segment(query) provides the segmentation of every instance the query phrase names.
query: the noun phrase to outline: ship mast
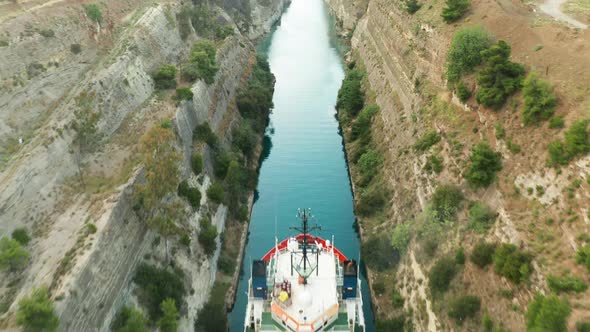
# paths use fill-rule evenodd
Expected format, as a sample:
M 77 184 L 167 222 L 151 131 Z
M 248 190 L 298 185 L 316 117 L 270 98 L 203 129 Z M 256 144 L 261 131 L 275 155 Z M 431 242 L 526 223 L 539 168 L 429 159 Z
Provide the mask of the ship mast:
M 303 270 L 296 269 L 297 272 L 303 279 L 304 284 L 307 284 L 307 279 L 311 274 L 317 267 L 317 261 L 316 266 L 312 266 L 311 262 L 309 260 L 307 251 L 309 242 L 308 241 L 308 237 L 310 232 L 316 230 L 321 230 L 321 226 L 308 226 L 309 218 L 313 217 L 311 214 L 311 209 L 298 209 L 298 216 L 301 221 L 302 225 L 301 227 L 291 227 L 291 229 L 297 230 L 303 234 L 302 255 Z M 308 264 L 311 268 L 308 272 L 307 270 Z

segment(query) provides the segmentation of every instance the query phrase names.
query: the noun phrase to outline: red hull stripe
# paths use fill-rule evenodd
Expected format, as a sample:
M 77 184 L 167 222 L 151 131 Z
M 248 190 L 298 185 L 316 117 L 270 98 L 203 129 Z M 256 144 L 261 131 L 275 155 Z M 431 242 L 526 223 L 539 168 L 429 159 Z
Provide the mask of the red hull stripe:
M 324 250 L 328 250 L 333 247 L 334 251 L 338 258 L 341 263 L 342 263 L 349 259 L 338 249 L 334 247 L 331 243 L 329 247 L 326 245 L 326 241 L 322 238 L 308 234 L 308 243 L 313 244 L 317 242 L 321 245 Z M 262 258 L 263 261 L 269 262 L 271 258 L 275 253 L 277 247 L 274 247 L 266 253 Z M 289 238 L 288 238 L 278 243 L 278 250 L 280 251 L 286 248 L 288 243 Z M 296 236 L 297 241 L 302 243 L 304 236 L 303 234 L 300 234 Z

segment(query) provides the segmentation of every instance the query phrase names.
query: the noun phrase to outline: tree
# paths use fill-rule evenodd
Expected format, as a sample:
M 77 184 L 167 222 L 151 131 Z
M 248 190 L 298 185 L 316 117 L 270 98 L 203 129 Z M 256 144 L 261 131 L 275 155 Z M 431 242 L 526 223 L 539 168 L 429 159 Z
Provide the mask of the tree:
M 466 13 L 470 6 L 470 0 L 446 0 L 446 6 L 443 10 L 441 15 L 443 19 L 446 23 L 450 23 L 455 21 L 460 18 Z
M 557 102 L 557 97 L 553 94 L 552 89 L 548 82 L 539 79 L 537 73 L 531 72 L 524 81 L 523 89 L 524 101 L 524 106 L 522 110 L 522 119 L 524 124 L 535 124 L 540 121 L 549 119 L 554 113 Z
M 147 133 L 143 135 L 140 141 L 140 151 L 142 155 L 145 172 L 145 182 L 137 185 L 135 194 L 144 209 L 149 215 L 153 215 L 154 208 L 157 208 L 161 201 L 167 194 L 172 192 L 177 188 L 179 181 L 179 175 L 178 164 L 180 160 L 180 154 L 174 147 L 175 138 L 171 129 L 154 126 Z
M 358 138 L 365 139 L 370 135 L 372 120 L 375 114 L 379 112 L 379 106 L 373 104 L 365 107 L 361 111 L 356 119 L 353 123 L 351 127 L 351 133 L 350 137 L 353 141 Z
M 159 327 L 161 332 L 177 332 L 179 314 L 175 304 L 175 300 L 171 298 L 167 298 L 161 303 L 160 307 L 163 315 L 158 322 Z
M 585 245 L 578 248 L 578 249 L 576 253 L 575 258 L 576 263 L 585 266 L 588 271 L 590 271 L 590 245 Z
M 119 312 L 111 326 L 112 331 L 117 332 L 145 332 L 149 331 L 146 328 L 147 321 L 142 312 L 134 308 L 127 307 L 123 307 Z
M 0 269 L 4 270 L 15 271 L 19 270 L 25 267 L 29 259 L 29 254 L 27 250 L 23 248 L 20 243 L 16 240 L 5 237 L 0 239 Z
M 89 3 L 91 4 L 86 4 L 85 7 L 86 15 L 91 19 L 98 23 L 101 23 L 102 19 L 102 13 L 100 8 L 98 4 L 94 3 Z
M 247 159 L 251 159 L 253 157 L 254 153 L 257 143 L 257 137 L 252 127 L 249 123 L 245 122 L 238 127 L 233 131 L 233 144 L 238 147 Z
M 359 170 L 362 176 L 362 184 L 366 185 L 371 181 L 374 176 L 378 173 L 378 167 L 382 164 L 383 160 L 382 156 L 377 151 L 373 149 L 369 149 L 368 151 L 361 155 L 359 159 L 357 165 L 358 163 Z
M 186 294 L 186 290 L 182 279 L 176 271 L 164 267 L 160 268 L 146 263 L 141 263 L 138 267 L 132 280 L 138 285 L 141 292 L 140 297 L 144 306 L 148 309 L 149 317 L 154 321 L 158 321 L 164 314 L 161 309 L 161 305 L 163 301 L 170 298 L 174 300 L 174 303 L 181 307 L 184 302 L 183 299 Z
M 203 170 L 203 159 L 201 155 L 196 153 L 193 153 L 191 157 L 191 167 L 192 169 L 194 174 L 198 176 Z
M 31 295 L 20 300 L 18 306 L 16 317 L 17 324 L 23 327 L 24 332 L 51 332 L 56 331 L 59 325 L 59 318 L 55 315 L 53 302 L 49 298 L 47 288 L 43 287 L 41 288 L 34 289 Z
M 362 243 L 361 252 L 366 264 L 372 269 L 379 271 L 383 271 L 396 265 L 400 259 L 400 254 L 398 250 L 392 246 L 391 241 L 385 234 L 380 234 L 378 235 L 372 235 Z
M 506 243 L 504 243 L 497 247 L 493 256 L 493 260 L 495 264 L 495 269 L 496 273 L 518 284 L 527 281 L 532 271 L 532 256 L 529 252 L 518 249 L 515 245 Z
M 225 180 L 227 190 L 226 191 L 225 197 L 228 205 L 234 214 L 237 213 L 239 206 L 241 200 L 244 192 L 248 189 L 245 184 L 246 181 L 244 171 L 237 161 L 234 160 L 230 162 Z
M 466 27 L 459 30 L 454 34 L 447 54 L 446 63 L 446 73 L 447 79 L 451 82 L 456 82 L 465 74 L 470 72 L 482 62 L 481 51 L 488 49 L 492 42 L 492 36 L 480 25 L 474 25 L 476 26 Z
M 588 142 L 588 135 L 587 130 L 588 120 L 579 120 L 572 124 L 565 133 L 565 142 L 558 140 L 552 142 L 548 145 L 548 149 L 550 157 L 550 164 L 554 166 L 561 165 L 567 165 L 570 161 L 576 157 L 590 152 L 590 142 Z
M 455 260 L 449 257 L 443 257 L 439 259 L 431 269 L 429 275 L 429 286 L 433 294 L 443 293 L 447 291 L 450 283 L 456 274 L 457 270 Z
M 182 229 L 179 224 L 185 224 L 186 215 L 184 205 L 177 199 L 176 199 L 168 203 L 163 204 L 158 208 L 158 212 L 146 221 L 149 227 L 157 232 L 165 239 L 165 246 L 166 262 L 168 262 L 169 253 L 168 252 L 168 241 L 171 236 L 180 235 Z
M 351 116 L 356 116 L 361 109 L 363 108 L 364 104 L 365 95 L 362 89 L 361 83 L 364 73 L 357 70 L 350 70 L 346 75 L 342 83 L 342 85 L 338 93 L 336 108 Z
M 392 234 L 391 241 L 392 247 L 394 248 L 402 254 L 406 252 L 408 244 L 411 238 L 411 231 L 409 223 L 400 224 L 396 225 Z
M 417 2 L 417 0 L 407 0 L 405 4 L 406 4 L 406 10 L 409 14 L 413 14 L 417 12 L 421 7 L 422 5 Z
M 481 305 L 481 301 L 479 297 L 471 295 L 464 295 L 466 296 L 461 296 L 453 300 L 450 304 L 450 308 L 448 313 L 449 317 L 451 317 L 461 322 L 466 319 L 475 316 L 479 312 Z
M 529 305 L 527 309 L 526 316 L 527 330 L 533 332 L 554 332 L 567 331 L 567 319 L 571 312 L 571 308 L 567 300 L 561 300 L 555 295 L 550 295 L 546 296 L 539 294 L 537 294 L 534 300 Z
M 24 228 L 18 228 L 13 231 L 11 235 L 12 239 L 13 239 L 19 242 L 22 246 L 27 246 L 31 239 L 26 228 L 22 227 Z
M 208 256 L 212 255 L 217 247 L 216 239 L 218 235 L 217 227 L 213 225 L 208 217 L 204 217 L 199 220 L 200 226 L 200 231 L 198 237 L 199 241 L 205 252 Z
M 477 82 L 480 88 L 476 95 L 477 102 L 487 107 L 491 107 L 495 109 L 500 109 L 505 103 L 508 97 L 520 89 L 525 71 L 524 66 L 520 64 L 509 61 L 511 51 L 511 47 L 504 41 L 500 40 L 497 44 L 493 45 L 488 49 L 481 52 L 482 57 L 485 64 L 483 69 L 478 73 Z
M 74 131 L 73 144 L 75 148 L 75 157 L 81 184 L 85 187 L 85 183 L 82 168 L 82 156 L 87 153 L 91 152 L 97 145 L 102 136 L 99 132 L 98 127 L 98 123 L 101 117 L 100 113 L 93 111 L 94 95 L 83 92 L 76 99 L 76 110 L 74 113 L 75 117 L 70 126 Z
M 223 187 L 219 182 L 215 182 L 211 184 L 207 190 L 207 197 L 213 202 L 219 204 L 223 202 L 225 194 L 224 193 Z
M 475 246 L 470 257 L 471 261 L 476 265 L 481 268 L 485 268 L 487 265 L 491 264 L 495 249 L 495 244 L 489 243 L 483 241 L 479 241 Z
M 213 83 L 216 74 L 219 68 L 216 64 L 216 50 L 215 45 L 210 41 L 204 40 L 194 44 L 191 49 L 191 52 L 189 56 L 189 62 L 183 69 L 183 76 L 190 81 L 193 81 L 199 79 L 203 79 L 208 84 Z
M 478 232 L 483 233 L 487 232 L 491 227 L 496 218 L 497 213 L 495 212 L 485 204 L 478 202 L 474 202 L 470 207 L 468 216 L 471 228 Z
M 496 178 L 496 173 L 502 169 L 501 154 L 492 150 L 488 143 L 484 142 L 480 142 L 473 148 L 469 159 L 471 163 L 464 175 L 469 184 L 476 188 L 489 186 Z

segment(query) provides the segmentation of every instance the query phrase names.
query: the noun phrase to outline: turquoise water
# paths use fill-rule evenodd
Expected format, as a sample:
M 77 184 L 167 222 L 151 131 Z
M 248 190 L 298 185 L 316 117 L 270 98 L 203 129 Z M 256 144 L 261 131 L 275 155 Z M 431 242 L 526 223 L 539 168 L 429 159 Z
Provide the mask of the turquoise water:
M 252 260 L 261 258 L 274 244 L 275 235 L 280 240 L 295 233 L 289 230 L 289 226 L 298 225 L 296 214 L 298 208 L 312 208 L 316 221 L 324 230 L 314 233 L 328 239 L 334 236 L 336 246 L 350 258 L 359 259 L 359 239 L 354 227 L 353 201 L 343 147 L 334 108 L 339 87 L 344 76 L 343 64 L 336 48 L 331 30 L 330 16 L 322 0 L 294 0 L 283 16 L 280 24 L 271 36 L 267 51 L 271 70 L 276 78 L 274 98 L 274 107 L 265 141 L 266 149 L 261 166 L 256 202 L 253 207 L 249 237 L 244 258 L 245 262 L 234 309 L 230 314 L 231 332 L 243 331 L 244 318 L 247 301 L 246 291 Z M 367 331 L 373 331 L 373 319 L 365 280 L 363 285 Z

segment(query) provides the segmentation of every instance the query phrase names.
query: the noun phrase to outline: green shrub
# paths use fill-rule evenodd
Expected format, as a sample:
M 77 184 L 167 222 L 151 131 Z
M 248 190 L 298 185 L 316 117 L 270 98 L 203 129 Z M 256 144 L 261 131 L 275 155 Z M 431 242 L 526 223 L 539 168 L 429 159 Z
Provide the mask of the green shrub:
M 204 332 L 227 332 L 228 328 L 227 315 L 224 300 L 227 286 L 219 283 L 215 283 L 212 290 L 208 301 L 198 313 L 198 316 L 194 323 L 195 331 Z
M 404 254 L 406 251 L 411 238 L 411 226 L 409 223 L 397 224 L 394 229 L 391 237 L 391 241 L 392 247 L 396 249 L 400 254 Z
M 461 296 L 451 301 L 448 313 L 449 317 L 453 318 L 461 322 L 466 319 L 473 317 L 479 312 L 481 305 L 481 301 L 479 297 L 471 295 L 464 295 L 466 296 Z
M 234 35 L 235 31 L 233 27 L 231 25 L 227 25 L 225 26 L 221 26 L 217 27 L 216 32 L 215 30 L 215 35 L 218 40 L 223 40 L 230 36 Z
M 368 267 L 378 271 L 383 271 L 396 265 L 399 261 L 400 257 L 399 253 L 391 244 L 390 240 L 385 235 L 379 234 L 381 235 L 372 235 L 363 242 L 361 248 L 361 252 Z
M 470 98 L 472 94 L 471 90 L 470 90 L 465 86 L 463 82 L 459 82 L 459 83 L 457 86 L 457 95 L 459 99 L 463 102 L 465 102 Z
M 219 68 L 216 64 L 216 49 L 214 44 L 207 40 L 203 40 L 194 44 L 192 46 L 188 64 L 185 65 L 182 70 L 182 74 L 184 78 L 190 81 L 194 81 L 198 79 L 202 79 L 208 84 L 213 83 L 216 74 Z
M 537 294 L 534 300 L 529 303 L 526 315 L 527 331 L 549 331 L 554 332 L 563 331 L 567 331 L 567 319 L 571 312 L 571 308 L 567 300 L 561 300 L 555 295 L 544 296 L 540 294 Z
M 21 243 L 14 239 L 10 239 L 6 237 L 0 238 L 0 270 L 4 270 L 15 271 L 20 270 L 24 268 L 28 262 L 30 256 L 28 251 L 22 247 Z
M 584 281 L 577 277 L 571 275 L 567 275 L 562 277 L 555 276 L 550 274 L 547 278 L 548 285 L 551 290 L 557 293 L 566 292 L 574 292 L 579 293 L 583 292 L 588 289 L 588 285 Z
M 495 137 L 498 139 L 504 139 L 506 135 L 505 129 L 502 125 L 502 124 L 498 122 L 494 125 L 495 131 Z
M 477 82 L 480 88 L 476 95 L 477 102 L 487 107 L 498 109 L 504 105 L 508 97 L 520 89 L 525 71 L 522 65 L 510 61 L 511 47 L 504 41 L 500 40 L 497 44 L 493 45 L 488 49 L 481 52 L 484 63 L 484 67 L 478 74 Z
M 482 62 L 481 52 L 489 47 L 492 43 L 492 37 L 481 25 L 476 26 L 466 27 L 459 30 L 454 34 L 448 52 L 446 62 L 446 73 L 447 79 L 451 82 L 455 82 L 465 74 L 470 72 Z
M 96 22 L 100 23 L 102 20 L 102 12 L 98 4 L 96 3 L 91 3 L 84 5 L 86 14 L 88 17 Z
M 53 30 L 49 29 L 41 29 L 40 31 L 39 29 L 39 34 L 46 38 L 51 38 L 55 36 L 55 32 Z
M 496 273 L 516 283 L 526 282 L 528 279 L 532 271 L 532 255 L 528 252 L 518 249 L 515 245 L 504 243 L 497 247 L 493 256 L 493 260 L 495 264 L 495 269 Z
M 178 321 L 179 315 L 174 299 L 168 298 L 163 301 L 160 305 L 160 308 L 163 315 L 157 323 L 158 327 L 160 328 L 160 332 L 177 332 L 178 326 Z
M 423 152 L 427 150 L 432 146 L 439 142 L 441 139 L 440 135 L 437 134 L 436 131 L 430 131 L 425 134 L 415 143 L 413 147 L 415 151 Z
M 40 288 L 34 289 L 31 295 L 22 299 L 19 301 L 16 316 L 17 325 L 22 326 L 24 332 L 31 332 L 42 331 L 51 332 L 56 331 L 59 325 L 59 320 L 55 313 L 53 302 L 50 300 L 47 288 Z
M 446 23 L 450 23 L 455 21 L 463 16 L 468 10 L 471 4 L 469 0 L 446 0 L 446 6 L 443 10 L 441 15 L 443 19 Z
M 176 87 L 176 71 L 177 71 L 175 66 L 171 64 L 167 64 L 161 66 L 153 75 L 154 80 L 156 89 L 171 89 Z
M 490 229 L 496 218 L 496 213 L 486 205 L 478 202 L 476 202 L 470 206 L 468 215 L 469 221 L 469 227 L 480 233 L 485 233 Z
M 406 10 L 409 14 L 413 14 L 417 12 L 421 7 L 422 5 L 417 2 L 417 0 L 406 0 L 405 4 L 406 8 Z
M 178 195 L 182 197 L 186 198 L 189 203 L 194 209 L 198 209 L 199 205 L 200 207 L 201 194 L 198 188 L 193 188 L 189 186 L 188 182 L 185 180 L 181 182 L 180 181 L 178 188 Z
M 214 174 L 218 179 L 223 180 L 226 176 L 231 162 L 235 159 L 232 154 L 226 151 L 218 148 L 215 152 L 213 160 L 214 170 Z
M 257 61 L 250 76 L 247 86 L 239 91 L 236 100 L 239 112 L 246 119 L 250 120 L 253 128 L 257 133 L 262 133 L 268 124 L 268 118 L 273 105 L 272 99 L 274 91 L 275 77 L 270 71 L 269 62 L 263 57 L 258 55 Z
M 510 138 L 506 143 L 508 149 L 511 153 L 516 154 L 521 152 L 521 146 L 515 143 L 514 144 Z
M 204 251 L 208 256 L 212 255 L 217 247 L 216 239 L 218 235 L 217 227 L 213 225 L 208 217 L 204 217 L 199 220 L 200 226 L 200 231 L 198 237 L 199 242 L 201 245 Z
M 226 274 L 230 275 L 234 272 L 236 263 L 236 260 L 227 254 L 223 253 L 219 256 L 218 265 L 219 270 Z
M 590 332 L 590 321 L 579 321 L 577 322 L 576 323 L 576 332 Z
M 370 134 L 372 119 L 375 114 L 379 112 L 379 106 L 373 104 L 365 107 L 361 111 L 356 119 L 353 123 L 351 127 L 351 140 L 355 140 L 358 138 L 363 138 L 369 136 Z
M 573 123 L 565 132 L 565 141 L 554 141 L 550 143 L 548 147 L 550 158 L 550 164 L 555 165 L 566 165 L 574 158 L 587 153 L 590 151 L 590 144 L 588 141 L 587 127 L 589 120 L 580 120 Z
M 142 312 L 134 308 L 124 306 L 117 314 L 111 325 L 111 330 L 114 332 L 146 332 L 150 331 L 146 328 L 147 321 Z
M 180 88 L 176 89 L 176 94 L 175 99 L 180 101 L 183 100 L 192 100 L 192 99 L 194 95 L 190 88 L 186 87 L 182 87 L 184 88 Z
M 539 79 L 537 74 L 535 72 L 531 72 L 524 81 L 523 89 L 524 103 L 524 107 L 522 110 L 522 118 L 524 124 L 535 124 L 541 121 L 549 119 L 553 114 L 557 105 L 557 99 L 553 92 L 551 87 L 548 82 Z
M 207 190 L 207 197 L 212 201 L 215 203 L 219 204 L 223 202 L 224 196 L 224 192 L 223 188 L 221 184 L 217 182 L 215 182 L 211 184 Z
M 565 124 L 565 122 L 563 116 L 554 116 L 549 119 L 549 128 L 552 129 L 559 129 L 564 128 Z
M 496 173 L 502 169 L 501 156 L 500 152 L 496 152 L 485 142 L 480 142 L 473 148 L 469 159 L 471 163 L 464 175 L 469 184 L 475 187 L 488 187 L 496 178 Z
M 456 274 L 457 272 L 457 267 L 454 259 L 449 257 L 442 257 L 437 261 L 431 269 L 429 273 L 429 285 L 430 289 L 433 294 L 443 293 L 447 291 L 450 283 Z
M 404 305 L 404 299 L 400 293 L 395 289 L 394 289 L 391 294 L 391 298 L 392 304 L 394 308 L 402 308 Z
M 336 108 L 340 111 L 352 116 L 356 116 L 362 109 L 364 105 L 365 94 L 362 88 L 361 83 L 364 73 L 353 69 L 348 72 L 343 80 L 342 85 L 338 93 Z
M 75 43 L 70 45 L 70 51 L 74 54 L 78 54 L 82 52 L 82 48 L 80 44 Z
M 463 195 L 459 188 L 448 184 L 443 185 L 439 185 L 436 189 L 431 199 L 431 205 L 434 221 L 442 222 L 449 221 L 455 221 L 457 212 L 461 209 L 464 196 Z
M 176 17 L 178 23 L 178 27 L 180 36 L 183 41 L 187 39 L 188 37 L 192 32 L 190 18 L 191 13 L 191 9 L 189 5 L 186 5 L 182 6 Z
M 373 293 L 377 296 L 382 296 L 385 291 L 385 285 L 383 282 L 379 281 L 375 281 L 372 285 L 372 289 Z
M 589 244 L 579 247 L 576 253 L 575 258 L 576 263 L 585 266 L 590 273 L 590 245 L 587 245 Z
M 26 228 L 18 228 L 12 231 L 11 238 L 17 241 L 23 246 L 27 246 L 31 239 Z
M 193 153 L 191 157 L 191 167 L 194 174 L 198 176 L 203 170 L 203 159 L 201 155 L 196 153 Z
M 376 319 L 375 324 L 376 332 L 380 332 L 401 331 L 405 331 L 404 327 L 405 325 L 405 320 L 403 316 L 404 315 L 396 317 L 389 319 Z
M 247 123 L 243 123 L 233 131 L 233 145 L 236 146 L 249 160 L 253 157 L 257 144 L 258 139 L 256 134 L 251 126 Z
M 87 234 L 95 234 L 97 232 L 97 228 L 95 224 L 91 223 L 87 223 L 86 226 L 86 230 Z
M 436 155 L 430 155 L 429 157 L 428 155 L 426 162 L 424 166 L 424 170 L 430 173 L 434 172 L 435 173 L 440 173 L 443 169 L 443 162 L 442 158 Z
M 459 265 L 463 265 L 465 262 L 466 257 L 465 256 L 464 249 L 463 247 L 459 247 L 456 251 L 455 256 L 455 262 Z
M 481 268 L 485 268 L 488 265 L 492 263 L 493 256 L 496 248 L 495 244 L 489 243 L 483 241 L 479 241 L 475 246 L 471 254 L 470 258 L 471 262 Z
M 179 305 L 184 303 L 183 298 L 186 292 L 184 285 L 178 273 L 175 273 L 165 268 L 161 268 L 151 265 L 142 262 L 137 268 L 133 280 L 137 285 L 141 292 L 140 296 L 141 302 L 148 310 L 149 316 L 153 321 L 157 321 L 163 314 L 159 305 L 165 300 L 171 298 Z
M 381 186 L 377 185 L 373 185 L 362 191 L 359 199 L 355 207 L 357 213 L 361 216 L 369 216 L 379 211 L 384 207 L 388 200 L 386 191 Z
M 378 167 L 382 164 L 383 160 L 382 156 L 374 149 L 370 149 L 362 155 L 359 159 L 357 164 L 359 168 L 359 171 L 363 178 L 362 181 L 363 184 L 368 184 L 371 180 L 378 172 Z
M 203 122 L 203 123 L 199 125 L 194 129 L 193 134 L 193 140 L 194 140 L 207 143 L 210 147 L 216 147 L 218 141 L 217 137 L 213 131 L 211 129 L 208 123 L 207 122 Z

